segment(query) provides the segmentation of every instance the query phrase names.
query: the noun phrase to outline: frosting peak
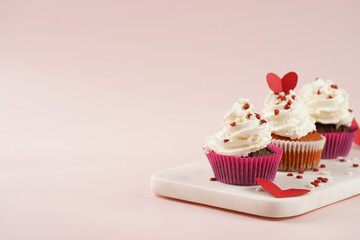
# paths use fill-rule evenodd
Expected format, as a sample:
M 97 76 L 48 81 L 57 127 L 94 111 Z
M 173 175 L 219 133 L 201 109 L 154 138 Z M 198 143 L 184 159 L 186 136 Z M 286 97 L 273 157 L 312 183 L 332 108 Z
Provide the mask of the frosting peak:
M 272 92 L 268 94 L 267 98 L 265 100 L 264 116 L 269 122 L 271 129 L 271 131 L 275 134 L 293 139 L 297 139 L 307 135 L 307 134 L 316 130 L 315 121 L 311 117 L 306 106 L 296 95 L 294 91 L 290 90 L 289 91 L 277 93 Z
M 351 109 L 349 109 L 349 96 L 344 89 L 340 89 L 330 80 L 324 80 L 319 78 L 315 81 L 309 84 L 304 85 L 300 92 L 300 96 L 308 107 L 310 111 L 311 116 L 316 120 L 314 121 L 324 124 L 334 124 L 338 127 L 342 125 L 349 126 L 351 125 L 353 118 L 353 114 Z
M 250 153 L 266 147 L 270 143 L 271 137 L 271 132 L 266 120 L 261 118 L 259 114 L 255 112 L 253 106 L 248 99 L 240 98 L 226 114 L 223 119 L 223 129 L 209 138 L 205 147 L 205 151 L 214 151 L 219 154 L 233 156 L 246 156 Z

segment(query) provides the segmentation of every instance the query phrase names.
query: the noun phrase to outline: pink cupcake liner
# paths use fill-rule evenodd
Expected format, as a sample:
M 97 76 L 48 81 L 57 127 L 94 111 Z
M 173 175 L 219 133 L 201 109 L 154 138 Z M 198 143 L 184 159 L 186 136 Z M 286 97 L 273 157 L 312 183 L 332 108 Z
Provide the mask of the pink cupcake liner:
M 269 145 L 275 152 L 275 154 L 269 156 L 257 157 L 243 157 L 227 156 L 218 154 L 214 152 L 210 152 L 206 153 L 208 159 L 212 168 L 214 174 L 217 180 L 223 183 L 237 185 L 247 186 L 254 185 L 258 185 L 255 178 L 262 178 L 271 181 L 275 179 L 276 174 L 281 158 L 283 150 L 276 146 L 269 144 Z
M 326 139 L 326 140 L 322 155 L 322 159 L 333 159 L 339 157 L 346 157 L 349 153 L 353 142 L 355 137 L 357 128 L 354 125 L 350 127 L 353 131 L 349 132 L 335 133 L 319 133 L 327 138 Z

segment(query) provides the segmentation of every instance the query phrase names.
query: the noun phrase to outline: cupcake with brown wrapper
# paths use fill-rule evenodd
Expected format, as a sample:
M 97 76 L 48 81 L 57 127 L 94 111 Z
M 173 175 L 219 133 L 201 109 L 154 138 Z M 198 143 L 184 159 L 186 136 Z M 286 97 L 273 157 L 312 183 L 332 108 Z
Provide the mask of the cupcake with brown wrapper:
M 316 132 L 315 120 L 310 115 L 306 106 L 297 96 L 293 90 L 296 86 L 297 80 L 297 74 L 293 72 L 286 75 L 280 80 L 282 84 L 280 88 L 275 88 L 271 80 L 276 79 L 272 73 L 267 76 L 269 86 L 274 91 L 269 93 L 265 101 L 264 116 L 269 122 L 272 134 L 271 144 L 275 145 L 283 149 L 283 155 L 278 170 L 283 171 L 303 171 L 312 169 L 318 167 L 325 142 L 325 138 Z
M 353 111 L 349 107 L 349 97 L 345 90 L 341 89 L 330 80 L 325 80 L 318 78 L 313 82 L 305 85 L 301 90 L 299 95 L 307 106 L 308 106 L 310 114 L 316 121 L 316 130 L 322 135 L 326 137 L 326 141 L 323 153 L 321 158 L 328 159 L 336 158 L 340 156 L 344 157 L 348 155 L 355 137 L 357 129 L 357 126 L 352 124 L 353 120 Z
M 282 154 L 282 149 L 278 147 L 270 145 L 271 135 L 270 129 L 266 120 L 261 118 L 260 114 L 254 112 L 253 106 L 248 99 L 239 99 L 233 106 L 231 110 L 227 112 L 223 120 L 223 129 L 213 136 L 209 137 L 205 146 L 204 150 L 217 180 L 224 183 L 238 185 L 257 185 L 256 178 L 262 178 L 270 181 L 274 180 Z

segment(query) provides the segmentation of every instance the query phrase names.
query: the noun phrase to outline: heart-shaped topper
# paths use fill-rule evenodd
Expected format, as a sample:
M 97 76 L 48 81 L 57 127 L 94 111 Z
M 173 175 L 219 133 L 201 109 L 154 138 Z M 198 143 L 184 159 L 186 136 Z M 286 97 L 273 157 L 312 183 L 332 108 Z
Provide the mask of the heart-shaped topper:
M 360 145 L 360 132 L 359 127 L 355 119 L 354 117 L 351 128 L 356 129 L 356 134 L 354 140 L 354 142 L 358 145 Z
M 273 92 L 278 92 L 276 93 L 292 90 L 296 87 L 298 78 L 297 74 L 294 72 L 290 72 L 286 74 L 285 74 L 283 78 L 281 78 L 275 74 L 273 73 L 268 73 L 266 77 L 267 78 L 267 82 L 270 88 Z
M 267 180 L 259 178 L 256 178 L 256 181 L 268 192 L 272 195 L 278 198 L 292 197 L 302 195 L 307 193 L 311 191 L 310 190 L 304 189 L 291 189 L 283 190 L 273 183 Z

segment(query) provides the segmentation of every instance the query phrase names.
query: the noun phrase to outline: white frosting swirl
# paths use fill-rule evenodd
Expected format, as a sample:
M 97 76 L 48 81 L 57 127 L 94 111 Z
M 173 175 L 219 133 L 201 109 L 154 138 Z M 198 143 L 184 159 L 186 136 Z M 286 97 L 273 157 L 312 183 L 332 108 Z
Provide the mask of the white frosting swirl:
M 221 155 L 236 156 L 246 156 L 250 153 L 266 147 L 270 142 L 271 138 L 271 134 L 269 126 L 265 120 L 261 119 L 260 115 L 255 113 L 253 106 L 248 99 L 243 99 L 241 98 L 235 103 L 230 111 L 226 113 L 223 122 L 223 129 L 213 136 L 209 137 L 207 143 L 204 148 L 206 152 L 213 151 Z
M 315 121 L 311 117 L 306 106 L 296 95 L 294 91 L 290 90 L 287 95 L 283 92 L 276 94 L 272 92 L 268 94 L 267 98 L 265 100 L 264 116 L 269 122 L 272 133 L 285 137 L 292 139 L 297 139 L 307 135 L 307 134 L 316 130 Z
M 330 80 L 317 79 L 317 80 L 309 84 L 306 84 L 301 90 L 299 95 L 308 107 L 310 111 L 311 116 L 318 122 L 325 124 L 334 124 L 338 126 L 344 125 L 349 127 L 351 124 L 353 119 L 353 115 L 352 110 L 349 110 L 349 96 L 344 89 L 338 89 L 336 85 Z

